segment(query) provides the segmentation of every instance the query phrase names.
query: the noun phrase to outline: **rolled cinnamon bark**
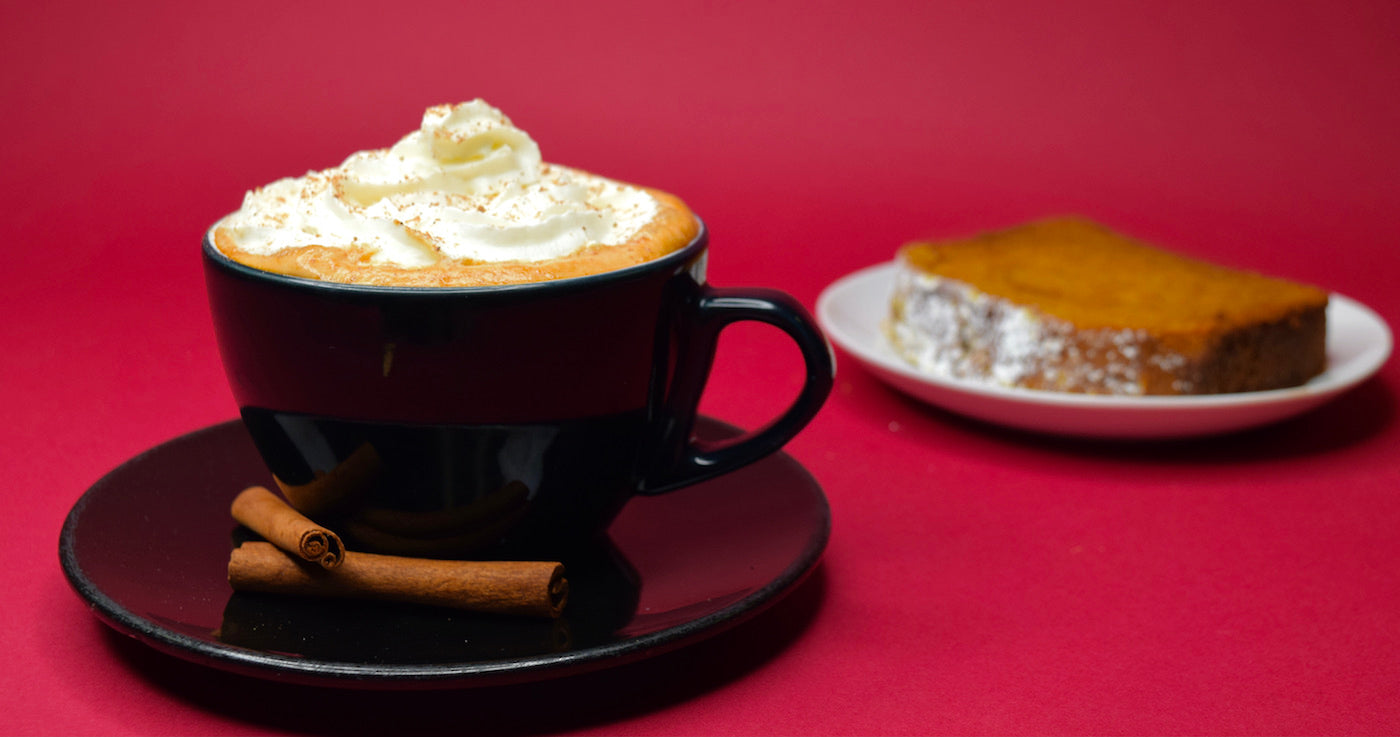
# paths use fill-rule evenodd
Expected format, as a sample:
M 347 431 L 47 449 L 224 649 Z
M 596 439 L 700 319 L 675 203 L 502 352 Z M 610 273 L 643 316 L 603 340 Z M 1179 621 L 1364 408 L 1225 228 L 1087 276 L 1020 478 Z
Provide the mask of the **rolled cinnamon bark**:
M 261 592 L 328 597 L 374 599 L 441 606 L 481 612 L 552 618 L 559 617 L 567 601 L 568 585 L 560 562 L 513 561 L 463 561 L 413 558 L 346 551 L 341 565 L 331 570 L 305 565 L 269 543 L 247 542 L 232 551 L 228 569 L 230 583 L 236 591 Z
M 264 487 L 252 486 L 240 493 L 231 504 L 231 512 L 234 519 L 263 537 L 276 546 L 307 561 L 317 563 L 326 569 L 340 566 L 344 556 L 344 546 L 336 533 L 320 526 L 294 509 L 280 497 Z

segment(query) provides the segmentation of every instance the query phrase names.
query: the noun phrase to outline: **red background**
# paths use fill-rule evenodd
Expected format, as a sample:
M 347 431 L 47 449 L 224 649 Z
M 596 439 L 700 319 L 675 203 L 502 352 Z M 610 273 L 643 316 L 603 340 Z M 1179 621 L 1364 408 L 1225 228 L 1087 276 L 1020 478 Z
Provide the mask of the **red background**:
M 146 649 L 99 624 L 63 581 L 55 548 L 66 510 L 102 474 L 151 445 L 235 415 L 213 344 L 196 249 L 203 230 L 257 184 L 337 163 L 351 150 L 391 144 L 430 104 L 484 97 L 534 136 L 548 159 L 677 192 L 710 224 L 713 284 L 779 286 L 812 307 L 823 286 L 919 235 L 956 235 L 1051 213 L 1078 212 L 1184 252 L 1306 280 L 1363 301 L 1397 326 L 1400 5 L 1392 2 L 995 2 L 975 3 L 218 3 L 7 3 L 0 32 L 0 230 L 6 286 L 0 292 L 0 449 L 4 462 L 0 733 L 150 734 L 426 732 L 804 734 L 995 733 L 1400 733 L 1400 497 L 1394 360 L 1373 380 L 1308 416 L 1234 437 L 1124 446 L 1012 434 L 958 419 L 890 392 L 842 354 L 836 390 L 822 414 L 788 449 L 823 484 L 834 511 L 834 536 L 820 571 L 774 610 L 705 644 L 616 670 L 532 685 L 446 693 L 368 693 L 286 687 L 203 669 Z M 764 421 L 796 390 L 796 357 L 769 328 L 741 327 L 726 333 L 704 411 L 744 426 Z

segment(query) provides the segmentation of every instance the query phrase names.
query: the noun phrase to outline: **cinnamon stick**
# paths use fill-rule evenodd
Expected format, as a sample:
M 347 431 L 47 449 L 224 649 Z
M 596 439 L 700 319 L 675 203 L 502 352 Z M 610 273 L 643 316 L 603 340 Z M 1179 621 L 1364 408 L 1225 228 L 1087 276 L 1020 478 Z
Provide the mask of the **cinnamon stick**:
M 229 580 L 236 591 L 260 592 L 330 597 L 374 599 L 450 607 L 474 611 L 551 618 L 559 617 L 567 601 L 568 585 L 560 562 L 514 561 L 466 561 L 413 558 L 346 551 L 341 565 L 332 570 L 305 565 L 269 543 L 246 542 L 232 551 L 228 568 Z
M 231 512 L 235 520 L 257 533 L 278 547 L 307 561 L 316 563 L 327 569 L 339 566 L 344 559 L 344 546 L 336 533 L 317 524 L 294 509 L 280 497 L 264 487 L 252 486 L 240 493 L 231 504 Z

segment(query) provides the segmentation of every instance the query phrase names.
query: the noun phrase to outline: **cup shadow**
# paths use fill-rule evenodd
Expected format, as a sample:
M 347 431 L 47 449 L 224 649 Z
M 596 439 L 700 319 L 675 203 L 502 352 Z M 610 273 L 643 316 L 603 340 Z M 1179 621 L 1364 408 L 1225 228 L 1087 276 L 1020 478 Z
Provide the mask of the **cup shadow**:
M 610 669 L 530 683 L 473 688 L 406 691 L 372 691 L 279 683 L 205 667 L 157 651 L 100 624 L 107 647 L 139 677 L 189 705 L 255 727 L 311 734 L 417 734 L 477 732 L 506 735 L 533 735 L 609 724 L 671 707 L 738 680 L 779 655 L 802 636 L 816 618 L 827 593 L 824 568 L 819 564 L 800 585 L 767 609 L 705 641 L 704 647 L 685 647 Z

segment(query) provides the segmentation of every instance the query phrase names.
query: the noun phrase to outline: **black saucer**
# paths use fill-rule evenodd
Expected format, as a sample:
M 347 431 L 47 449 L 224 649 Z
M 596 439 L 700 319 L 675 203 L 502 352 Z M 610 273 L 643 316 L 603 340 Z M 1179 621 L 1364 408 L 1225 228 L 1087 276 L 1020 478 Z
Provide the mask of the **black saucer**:
M 550 622 L 473 615 L 435 608 L 233 594 L 225 576 L 234 527 L 227 510 L 234 493 L 248 485 L 272 482 L 238 420 L 183 435 L 134 457 L 98 481 L 71 509 L 60 536 L 60 558 L 70 584 L 103 621 L 159 650 L 211 667 L 286 682 L 369 688 L 455 687 L 500 684 L 556 677 L 632 662 L 707 638 L 763 610 L 787 593 L 817 565 L 831 531 L 829 507 L 819 486 L 797 461 L 781 452 L 732 474 L 666 495 L 633 499 L 609 531 L 611 542 L 565 559 L 572 597 L 563 619 Z M 731 435 L 733 428 L 705 418 L 701 435 Z

